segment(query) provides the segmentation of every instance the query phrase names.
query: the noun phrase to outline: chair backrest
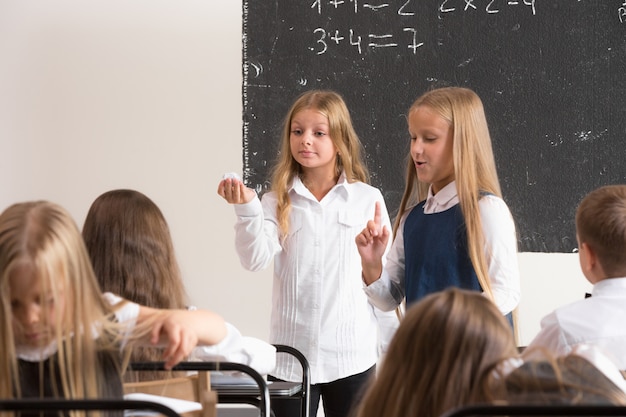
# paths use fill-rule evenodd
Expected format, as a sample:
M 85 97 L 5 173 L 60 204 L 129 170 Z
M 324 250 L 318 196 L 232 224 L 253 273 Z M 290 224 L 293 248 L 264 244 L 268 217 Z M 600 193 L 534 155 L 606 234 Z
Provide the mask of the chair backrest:
M 124 383 L 124 394 L 140 393 L 173 398 L 182 400 L 199 402 L 202 407 L 201 417 L 216 417 L 217 394 L 210 389 L 210 373 L 207 371 L 199 371 L 196 374 L 185 376 L 155 380 L 135 382 L 128 382 Z
M 244 364 L 228 362 L 210 362 L 201 361 L 197 362 L 179 362 L 171 371 L 238 371 L 247 374 L 254 379 L 257 384 L 259 391 L 259 408 L 261 417 L 268 417 L 271 415 L 270 404 L 270 396 L 267 383 L 263 377 L 254 369 Z M 163 362 L 134 362 L 129 365 L 129 371 L 157 371 L 165 369 Z
M 0 411 L 18 411 L 21 413 L 30 412 L 34 413 L 78 410 L 105 411 L 147 410 L 159 413 L 166 417 L 182 417 L 172 409 L 162 404 L 148 401 L 125 400 L 119 399 L 57 399 L 35 398 L 27 398 L 25 399 L 0 399 Z
M 626 416 L 626 406 L 602 405 L 474 405 L 458 408 L 445 413 L 440 417 L 458 417 L 481 416 Z
M 309 417 L 310 413 L 310 367 L 308 361 L 304 355 L 297 349 L 287 345 L 278 344 L 274 344 L 277 353 L 286 353 L 296 357 L 302 368 L 302 387 L 299 395 L 301 398 L 301 417 Z

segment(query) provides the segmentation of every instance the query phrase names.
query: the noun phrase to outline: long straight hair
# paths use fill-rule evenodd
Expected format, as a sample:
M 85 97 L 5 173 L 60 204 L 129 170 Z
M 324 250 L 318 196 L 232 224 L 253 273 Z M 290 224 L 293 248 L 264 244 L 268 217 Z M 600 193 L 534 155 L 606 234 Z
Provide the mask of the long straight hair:
M 337 178 L 344 170 L 348 182 L 369 182 L 369 174 L 362 158 L 362 145 L 354 128 L 349 111 L 341 95 L 333 91 L 325 90 L 311 90 L 300 95 L 293 104 L 284 119 L 281 140 L 280 152 L 271 174 L 271 189 L 277 194 L 277 202 L 276 215 L 281 236 L 285 235 L 289 228 L 289 216 L 291 205 L 288 190 L 293 179 L 301 174 L 302 168 L 292 155 L 290 146 L 291 124 L 293 117 L 298 113 L 307 109 L 313 109 L 327 117 L 329 125 L 329 133 L 333 143 L 338 151 L 335 169 Z
M 493 303 L 480 293 L 452 287 L 443 291 L 430 294 L 409 307 L 392 340 L 375 379 L 371 383 L 356 411 L 356 417 L 404 417 L 408 416 L 437 417 L 446 411 L 456 407 L 484 401 L 491 374 L 504 360 L 517 356 L 517 350 L 509 324 Z
M 476 93 L 469 89 L 458 87 L 446 87 L 428 91 L 416 100 L 409 109 L 409 114 L 421 106 L 426 106 L 447 121 L 453 131 L 453 157 L 456 185 L 467 232 L 467 240 L 469 256 L 483 291 L 493 300 L 484 247 L 485 238 L 482 228 L 478 202 L 484 192 L 502 197 L 492 147 L 491 140 L 482 102 Z M 409 154 L 407 163 L 405 187 L 399 211 L 394 223 L 393 231 L 395 236 L 403 214 L 427 197 L 429 184 L 419 181 L 413 162 Z
M 46 313 L 51 304 L 62 305 L 59 300 L 64 297 L 65 310 L 57 313 L 54 324 L 54 339 L 58 348 L 57 360 L 50 362 L 50 373 L 54 376 L 54 365 L 58 366 L 60 386 L 54 380 L 50 381 L 55 396 L 69 398 L 99 398 L 107 384 L 102 378 L 102 368 L 98 353 L 107 352 L 114 358 L 120 355 L 119 339 L 120 329 L 113 319 L 113 308 L 102 298 L 92 267 L 79 231 L 71 216 L 61 206 L 43 201 L 14 204 L 0 214 L 0 301 L 2 313 L 0 319 L 0 397 L 5 398 L 21 397 L 20 381 L 21 377 L 17 363 L 16 343 L 12 320 L 10 280 L 21 270 L 26 268 L 33 273 L 41 287 L 41 293 L 51 295 L 42 299 L 42 314 Z M 39 380 L 41 394 L 47 381 Z M 50 320 L 44 316 L 41 320 Z M 43 366 L 41 361 L 40 374 Z
M 145 306 L 162 309 L 183 309 L 187 307 L 187 296 L 167 222 L 159 207 L 144 194 L 134 190 L 120 189 L 106 192 L 95 199 L 90 208 L 86 217 L 82 233 L 96 276 L 103 291 L 112 292 L 128 300 Z M 132 352 L 131 361 L 157 361 L 162 359 L 163 349 L 147 347 L 136 347 Z M 143 372 L 127 374 L 127 380 L 142 379 L 154 379 L 163 377 L 164 373 L 160 372 L 151 373 Z
M 143 193 L 128 189 L 119 189 L 106 192 L 97 197 L 89 208 L 83 227 L 82 234 L 98 280 L 102 290 L 112 292 L 136 303 L 155 308 L 185 308 L 187 304 L 187 297 L 167 221 L 158 206 Z

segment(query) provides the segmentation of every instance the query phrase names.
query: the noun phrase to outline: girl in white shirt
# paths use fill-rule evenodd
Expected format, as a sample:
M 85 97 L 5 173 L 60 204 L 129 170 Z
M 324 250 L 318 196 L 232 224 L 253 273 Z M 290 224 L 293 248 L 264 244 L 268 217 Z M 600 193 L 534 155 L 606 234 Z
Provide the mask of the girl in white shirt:
M 83 241 L 76 225 L 67 211 L 55 204 L 43 201 L 13 204 L 0 214 L 0 348 L 2 354 L 0 370 L 0 398 L 50 397 L 65 398 L 121 398 L 121 375 L 125 364 L 121 354 L 137 344 L 165 347 L 162 357 L 168 370 L 188 355 L 197 344 L 216 344 L 226 336 L 223 318 L 209 311 L 163 310 L 150 308 L 127 302 L 110 294 L 103 296 L 100 291 Z
M 236 208 L 236 249 L 243 267 L 253 271 L 261 270 L 274 262 L 273 298 L 270 336 L 271 342 L 293 346 L 304 354 L 311 366 L 311 415 L 315 417 L 321 395 L 326 417 L 345 417 L 364 384 L 373 373 L 378 357 L 377 315 L 385 316 L 384 339 L 388 340 L 397 326 L 397 321 L 393 314 L 375 310 L 369 303 L 360 283 L 360 258 L 354 242 L 362 224 L 370 218 L 376 204 L 380 207 L 382 223 L 390 224 L 383 197 L 379 190 L 367 184 L 368 175 L 362 159 L 360 142 L 353 128 L 349 112 L 341 96 L 331 91 L 309 91 L 301 95 L 290 108 L 284 123 L 280 155 L 272 174 L 272 189 L 259 200 L 254 190 L 247 188 L 238 178 L 225 178 L 219 184 L 217 193 Z M 301 381 L 300 365 L 291 357 L 279 358 L 273 376 L 283 380 Z

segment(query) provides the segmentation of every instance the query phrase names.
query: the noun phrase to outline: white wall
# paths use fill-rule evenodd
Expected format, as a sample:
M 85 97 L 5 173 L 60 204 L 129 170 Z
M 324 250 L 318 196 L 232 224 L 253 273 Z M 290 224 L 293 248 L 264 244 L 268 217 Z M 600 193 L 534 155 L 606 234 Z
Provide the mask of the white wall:
M 190 295 L 196 305 L 218 311 L 247 335 L 268 338 L 272 272 L 250 273 L 241 269 L 233 249 L 233 210 L 214 192 L 223 172 L 242 170 L 241 106 L 241 0 L 69 0 L 43 1 L 0 0 L 0 211 L 17 200 L 48 199 L 67 207 L 81 226 L 92 199 L 113 188 L 133 188 L 145 193 L 160 206 L 169 222 Z M 528 342 L 537 331 L 541 317 L 559 304 L 580 298 L 589 287 L 579 271 L 576 254 L 525 254 L 520 254 L 524 300 L 520 309 L 522 345 Z

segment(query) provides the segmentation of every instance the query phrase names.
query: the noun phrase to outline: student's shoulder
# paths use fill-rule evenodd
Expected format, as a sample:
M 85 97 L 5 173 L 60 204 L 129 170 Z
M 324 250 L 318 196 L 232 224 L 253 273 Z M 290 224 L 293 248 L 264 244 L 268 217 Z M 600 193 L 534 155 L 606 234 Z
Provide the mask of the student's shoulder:
M 481 212 L 485 213 L 489 213 L 493 215 L 502 214 L 510 215 L 510 210 L 506 202 L 500 197 L 493 194 L 486 194 L 482 195 L 478 202 L 479 206 Z
M 481 193 L 479 200 L 479 204 L 484 205 L 502 205 L 506 206 L 506 202 L 500 197 L 494 194 L 490 193 Z
M 558 306 L 551 314 L 560 327 L 569 328 L 580 328 L 584 323 L 593 326 L 592 322 L 596 320 L 583 320 L 585 317 L 590 318 L 596 317 L 595 310 L 599 300 L 594 300 L 582 298 L 560 306 Z
M 360 193 L 378 196 L 382 196 L 381 190 L 374 186 L 364 182 L 358 181 L 348 182 L 345 186 L 350 189 Z
M 112 307 L 116 317 L 119 322 L 124 322 L 135 319 L 139 316 L 139 312 L 140 306 L 137 304 L 129 301 L 117 295 L 110 292 L 106 292 L 102 294 L 104 298 Z
M 270 201 L 276 201 L 277 199 L 277 195 L 276 191 L 270 190 L 257 197 L 263 202 Z

